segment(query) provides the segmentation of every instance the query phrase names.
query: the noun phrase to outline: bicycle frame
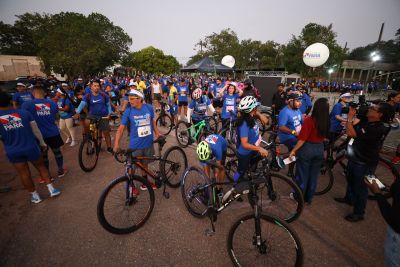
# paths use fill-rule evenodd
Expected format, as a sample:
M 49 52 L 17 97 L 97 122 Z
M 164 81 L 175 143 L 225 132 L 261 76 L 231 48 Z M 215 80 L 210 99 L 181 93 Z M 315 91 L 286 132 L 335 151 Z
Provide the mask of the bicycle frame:
M 192 126 L 188 128 L 189 135 L 195 139 L 197 140 L 197 138 L 201 131 L 206 125 L 205 120 L 203 120 L 199 122 L 194 125 L 192 125 Z M 195 131 L 193 135 L 192 132 L 192 131 Z M 196 131 L 195 128 L 198 127 L 198 128 Z

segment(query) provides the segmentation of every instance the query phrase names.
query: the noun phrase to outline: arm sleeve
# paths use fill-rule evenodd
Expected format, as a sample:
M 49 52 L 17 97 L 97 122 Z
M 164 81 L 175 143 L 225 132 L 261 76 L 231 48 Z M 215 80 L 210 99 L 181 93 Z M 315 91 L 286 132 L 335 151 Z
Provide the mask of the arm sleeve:
M 243 124 L 240 126 L 239 130 L 239 134 L 240 138 L 244 137 L 248 137 L 248 134 L 249 130 L 246 123 L 244 121 Z
M 287 121 L 288 117 L 286 112 L 283 111 L 285 110 L 281 110 L 281 111 L 278 116 L 278 126 L 286 126 Z
M 32 131 L 36 138 L 39 140 L 40 146 L 44 146 L 46 145 L 44 141 L 43 137 L 36 123 L 36 121 L 30 121 L 30 126 L 31 124 Z
M 131 109 L 126 109 L 123 114 L 121 118 L 121 124 L 125 126 L 128 124 L 129 120 L 129 110 Z
M 81 113 L 83 109 L 87 104 L 87 102 L 83 100 L 82 100 L 77 109 L 76 108 L 76 113 Z

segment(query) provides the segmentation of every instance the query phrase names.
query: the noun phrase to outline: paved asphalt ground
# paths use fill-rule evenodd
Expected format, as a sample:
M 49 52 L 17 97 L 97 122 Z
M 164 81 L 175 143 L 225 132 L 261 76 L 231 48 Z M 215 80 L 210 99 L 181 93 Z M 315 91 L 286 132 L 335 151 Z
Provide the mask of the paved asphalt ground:
M 52 265 L 73 266 L 119 266 L 123 265 L 138 266 L 231 266 L 226 247 L 226 240 L 229 229 L 238 216 L 250 210 L 247 202 L 235 203 L 220 215 L 216 224 L 216 234 L 210 237 L 204 234 L 205 230 L 211 228 L 208 219 L 196 219 L 187 212 L 183 203 L 179 189 L 168 189 L 171 195 L 170 199 L 165 199 L 159 189 L 156 193 L 156 202 L 152 215 L 145 225 L 138 231 L 127 235 L 113 235 L 103 229 L 98 222 L 96 214 L 96 206 L 101 192 L 111 180 L 123 174 L 123 165 L 114 160 L 112 155 L 102 152 L 96 169 L 90 173 L 85 173 L 78 166 L 78 146 L 73 147 L 65 146 L 63 150 L 67 175 L 55 180 L 55 185 L 63 191 L 58 198 L 50 199 L 45 185 L 39 185 L 38 190 L 45 201 L 36 205 L 30 203 L 28 194 L 23 188 L 13 167 L 7 162 L 4 151 L 0 153 L 0 184 L 8 184 L 12 186 L 13 191 L 0 194 L 0 266 L 48 266 Z M 386 225 L 375 202 L 368 201 L 365 220 L 357 223 L 349 223 L 342 218 L 352 210 L 348 206 L 336 203 L 332 197 L 343 196 L 345 189 L 345 179 L 337 169 L 334 174 L 336 179 L 332 190 L 323 196 L 316 196 L 311 206 L 306 206 L 300 218 L 290 225 L 296 230 L 304 247 L 305 259 L 305 266 L 383 266 L 383 245 L 386 229 Z M 185 149 L 190 165 L 197 165 L 194 149 L 189 147 Z M 51 174 L 56 177 L 55 161 L 51 154 Z M 175 138 L 171 134 L 165 149 L 169 146 L 176 144 Z M 32 174 L 37 177 L 35 169 Z M 0 150 L 5 151 L 1 144 Z

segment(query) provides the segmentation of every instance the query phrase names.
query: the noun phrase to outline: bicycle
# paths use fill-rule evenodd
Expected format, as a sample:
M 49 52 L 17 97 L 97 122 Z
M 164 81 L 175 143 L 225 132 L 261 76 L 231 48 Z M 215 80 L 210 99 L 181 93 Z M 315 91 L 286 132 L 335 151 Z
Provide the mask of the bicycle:
M 315 195 L 322 195 L 330 191 L 333 186 L 334 180 L 333 169 L 338 163 L 341 168 L 341 173 L 346 174 L 346 169 L 347 167 L 345 150 L 347 149 L 348 140 L 342 142 L 339 146 L 335 146 L 331 144 L 326 144 L 327 155 L 322 164 L 315 193 Z M 386 187 L 382 190 L 382 194 L 387 198 L 391 197 L 389 188 L 393 182 L 400 177 L 399 173 L 395 166 L 388 160 L 379 155 L 378 164 L 375 166 L 371 166 L 369 175 L 371 175 L 380 180 Z M 374 195 L 370 193 L 368 197 L 370 199 L 375 199 Z M 336 157 L 332 156 L 336 151 Z
M 243 181 L 237 184 L 234 191 L 228 191 L 224 196 L 222 200 L 221 205 L 217 204 L 215 193 L 215 186 L 219 184 L 227 184 L 225 183 L 216 183 L 214 179 L 211 181 L 202 171 L 195 167 L 190 167 L 185 173 L 182 180 L 181 191 L 185 205 L 189 212 L 197 217 L 203 217 L 207 215 L 209 217 L 212 229 L 205 232 L 210 235 L 215 234 L 215 228 L 214 224 L 217 220 L 217 215 L 234 201 L 242 196 L 247 195 L 250 204 L 253 209 L 253 212 L 246 213 L 235 222 L 230 229 L 227 240 L 227 246 L 229 255 L 232 262 L 235 266 L 252 265 L 264 265 L 266 261 L 277 261 L 277 266 L 290 265 L 301 266 L 303 261 L 303 249 L 299 238 L 293 229 L 283 220 L 264 212 L 263 214 L 258 195 L 258 186 L 265 184 L 265 178 L 262 176 L 263 172 L 251 175 L 249 181 Z M 187 183 L 187 174 L 192 170 L 199 173 L 203 181 L 192 186 L 185 190 Z M 194 210 L 191 205 L 194 201 L 199 201 L 204 207 L 200 210 Z M 216 164 L 212 161 L 206 161 L 210 166 L 216 168 Z M 266 159 L 262 159 L 263 166 L 267 168 Z M 242 253 L 241 249 L 242 246 L 246 247 Z M 258 261 L 265 262 L 263 264 Z
M 143 171 L 154 180 L 157 188 L 163 187 L 163 195 L 167 200 L 170 196 L 166 189 L 166 184 L 174 188 L 179 187 L 181 172 L 187 168 L 187 158 L 185 152 L 179 147 L 175 146 L 171 147 L 161 156 L 161 151 L 166 142 L 165 137 L 161 137 L 153 142 L 159 144 L 159 152 L 158 156 L 147 157 L 137 156 L 132 156 L 133 149 L 129 149 L 115 153 L 115 159 L 125 164 L 125 175 L 115 179 L 104 189 L 99 199 L 97 207 L 97 216 L 100 223 L 105 230 L 115 234 L 125 234 L 133 232 L 139 229 L 148 219 L 153 209 L 155 200 L 154 191 L 150 183 L 142 177 L 134 174 L 134 167 Z M 144 161 L 159 161 L 159 171 L 154 172 L 147 168 L 141 163 Z M 143 212 L 137 211 L 137 207 L 143 204 L 145 205 Z M 139 191 L 141 186 L 145 187 L 146 191 Z
M 100 117 L 102 118 L 90 119 L 89 133 L 85 135 L 81 144 L 80 143 L 78 160 L 81 169 L 86 172 L 90 172 L 96 167 L 99 155 L 101 148 L 101 131 L 99 131 L 99 124 L 102 119 L 108 120 L 108 117 Z
M 198 143 L 203 139 L 209 135 L 209 134 L 216 133 L 218 129 L 216 120 L 214 116 L 208 116 L 203 120 L 191 126 L 184 121 L 179 121 L 175 129 L 176 137 L 178 144 L 182 147 L 186 147 L 194 141 Z
M 169 110 L 169 106 L 164 101 L 160 101 L 161 109 L 160 108 L 160 113 L 156 121 L 156 125 L 162 135 L 168 135 L 171 131 L 174 125 L 174 123 L 172 120 L 171 116 L 167 114 L 167 111 Z M 167 109 L 168 106 L 168 110 Z

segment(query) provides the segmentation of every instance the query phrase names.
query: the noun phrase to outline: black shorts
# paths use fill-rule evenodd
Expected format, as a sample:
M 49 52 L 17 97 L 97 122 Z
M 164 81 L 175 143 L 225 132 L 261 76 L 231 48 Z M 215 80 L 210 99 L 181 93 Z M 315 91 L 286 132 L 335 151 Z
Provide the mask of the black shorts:
M 221 108 L 223 107 L 223 101 L 221 100 L 215 100 L 217 99 L 213 100 L 213 107 L 218 108 L 216 107 Z
M 154 100 L 160 101 L 161 99 L 161 94 L 157 93 L 154 93 Z
M 51 148 L 58 148 L 64 145 L 64 143 L 60 135 L 55 135 L 57 136 L 47 137 L 49 138 L 44 138 L 45 143 Z
M 178 105 L 179 107 L 184 106 L 188 106 L 188 102 L 186 101 L 178 101 Z

